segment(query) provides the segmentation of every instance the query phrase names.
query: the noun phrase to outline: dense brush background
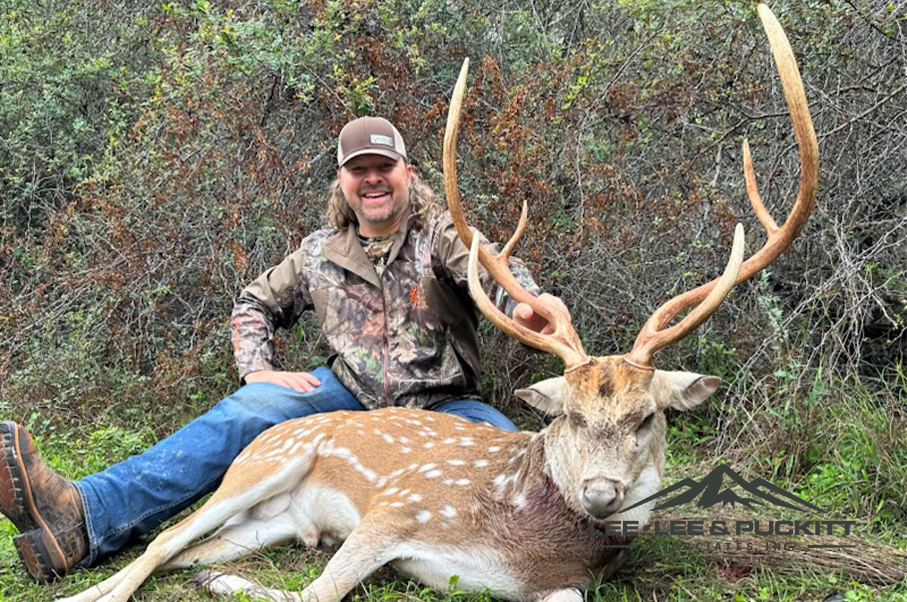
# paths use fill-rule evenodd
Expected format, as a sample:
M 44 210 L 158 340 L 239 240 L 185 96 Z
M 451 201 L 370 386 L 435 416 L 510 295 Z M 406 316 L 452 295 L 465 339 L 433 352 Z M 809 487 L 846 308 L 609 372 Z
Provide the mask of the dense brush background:
M 751 1 L 693 3 L 685 0 L 345 0 L 229 2 L 73 2 L 0 0 L 0 417 L 28 424 L 57 468 L 74 478 L 142 449 L 209 407 L 238 385 L 227 334 L 231 303 L 243 286 L 325 224 L 325 191 L 336 170 L 335 139 L 344 122 L 367 113 L 387 116 L 400 128 L 421 176 L 441 192 L 441 143 L 450 91 L 463 58 L 473 59 L 459 146 L 460 184 L 472 222 L 496 241 L 509 237 L 524 199 L 530 203 L 530 228 L 518 250 L 544 289 L 565 299 L 587 350 L 602 355 L 627 351 L 647 315 L 667 298 L 721 273 L 735 222 L 745 223 L 751 253 L 764 237 L 745 196 L 740 143 L 749 138 L 762 196 L 779 222 L 788 214 L 800 182 L 798 153 L 770 52 Z M 796 51 L 818 135 L 821 161 L 817 207 L 796 244 L 764 273 L 737 288 L 717 314 L 691 338 L 659 355 L 659 365 L 721 375 L 727 384 L 710 403 L 686 416 L 672 416 L 671 463 L 703 475 L 718 459 L 803 493 L 835 516 L 863 520 L 865 531 L 903 550 L 907 516 L 907 5 L 903 0 L 779 0 L 772 4 Z M 560 361 L 523 349 L 485 325 L 486 396 L 531 429 L 542 422 L 512 399 L 511 390 L 560 371 Z M 326 350 L 311 319 L 278 341 L 284 368 L 301 370 L 324 362 Z M 905 596 L 904 585 L 871 590 L 823 575 L 805 585 L 805 600 L 840 590 L 851 596 Z M 725 574 L 716 582 L 746 597 L 795 598 L 767 573 L 745 588 Z M 11 566 L 0 568 L 0 598 L 45 596 Z M 672 580 L 622 592 L 627 599 L 673 599 Z M 189 594 L 163 592 L 146 599 L 182 599 Z M 5 541 L 2 558 L 14 565 L 13 550 Z M 14 531 L 0 520 L 0 535 Z

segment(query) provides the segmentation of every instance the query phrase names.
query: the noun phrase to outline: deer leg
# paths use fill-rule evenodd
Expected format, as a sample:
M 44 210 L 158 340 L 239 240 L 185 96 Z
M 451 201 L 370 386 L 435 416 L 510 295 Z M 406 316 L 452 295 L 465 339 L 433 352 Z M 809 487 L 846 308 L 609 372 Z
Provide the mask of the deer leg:
M 265 520 L 254 519 L 246 513 L 246 520 L 239 522 L 232 521 L 220 529 L 207 539 L 183 551 L 160 568 L 161 571 L 222 563 L 247 556 L 270 545 L 291 541 L 296 537 L 299 531 L 299 527 L 288 512 Z
M 101 582 L 94 585 L 73 596 L 63 599 L 56 600 L 58 602 L 95 602 L 111 591 L 124 577 L 127 572 L 135 563 L 134 561 L 110 577 Z
M 302 602 L 339 602 L 360 582 L 393 559 L 393 547 L 397 541 L 383 524 L 386 517 L 379 515 L 372 515 L 369 520 L 363 520 L 352 532 L 328 563 L 320 576 L 301 593 Z
M 108 593 L 92 588 L 76 596 L 58 601 L 63 602 L 125 602 L 140 585 L 157 569 L 187 547 L 190 543 L 223 524 L 229 519 L 246 510 L 291 488 L 303 478 L 311 467 L 312 453 L 296 457 L 290 464 L 284 463 L 278 471 L 264 463 L 234 464 L 228 472 L 219 488 L 203 506 L 178 524 L 164 531 L 154 539 L 142 555 L 112 578 L 117 580 Z M 262 471 L 269 475 L 262 479 Z
M 58 600 L 57 602 L 125 602 L 153 571 L 191 542 L 222 523 L 231 516 L 245 508 L 239 507 L 245 500 L 238 498 L 227 499 L 222 501 L 212 497 L 204 506 L 181 522 L 163 532 L 149 544 L 147 550 L 138 558 L 116 574 L 103 582 L 71 597 Z
M 277 602 L 302 602 L 301 595 L 295 592 L 283 590 L 265 588 L 253 582 L 238 576 L 214 571 L 205 570 L 196 574 L 192 580 L 212 594 L 222 596 L 233 596 L 237 593 L 242 592 L 247 596 L 256 599 L 265 599 Z
M 300 593 L 262 587 L 241 577 L 208 571 L 201 573 L 194 578 L 212 593 L 222 595 L 232 595 L 240 591 L 254 597 L 258 597 L 276 602 L 340 602 L 348 592 L 369 575 L 392 559 L 391 550 L 395 540 L 387 536 L 386 529 L 377 528 L 377 520 L 370 516 L 369 525 L 361 523 L 357 526 L 327 564 L 321 575 Z

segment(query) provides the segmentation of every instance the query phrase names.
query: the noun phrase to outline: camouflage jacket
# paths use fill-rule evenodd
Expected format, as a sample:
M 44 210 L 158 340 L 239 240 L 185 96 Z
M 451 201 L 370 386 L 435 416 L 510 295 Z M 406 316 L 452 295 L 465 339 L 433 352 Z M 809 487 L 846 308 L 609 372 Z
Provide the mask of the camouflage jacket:
M 406 227 L 397 233 L 384 270 L 380 278 L 363 250 L 354 225 L 345 230 L 323 229 L 306 236 L 299 249 L 251 283 L 239 296 L 232 315 L 232 339 L 240 378 L 254 371 L 271 369 L 274 349 L 272 338 L 276 327 L 290 328 L 305 310 L 314 309 L 324 334 L 334 354 L 329 363 L 340 381 L 369 409 L 393 405 L 426 408 L 449 399 L 479 396 L 478 377 L 480 362 L 476 330 L 480 316 L 467 290 L 468 250 L 460 239 L 447 211 L 433 218 L 423 231 L 413 227 L 405 215 Z M 517 303 L 495 285 L 481 266 L 482 285 L 499 307 L 509 315 Z M 522 261 L 511 259 L 513 273 L 530 293 L 538 295 L 538 288 Z

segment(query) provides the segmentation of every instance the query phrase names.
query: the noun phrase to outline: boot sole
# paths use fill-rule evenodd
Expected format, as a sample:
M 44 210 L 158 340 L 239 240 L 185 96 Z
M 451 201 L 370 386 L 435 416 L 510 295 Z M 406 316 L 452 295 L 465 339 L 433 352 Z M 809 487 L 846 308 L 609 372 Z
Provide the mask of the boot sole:
M 50 550 L 47 545 L 46 538 L 46 531 L 39 529 L 15 537 L 13 541 L 19 557 L 29 574 L 39 583 L 47 583 L 61 576 L 53 568 L 55 564 Z
M 22 477 L 22 468 L 18 461 L 18 447 L 15 435 L 16 425 L 10 422 L 2 422 L 0 426 L 0 442 L 2 446 L 3 454 L 0 458 L 0 507 L 9 512 L 4 512 L 20 532 L 28 531 L 39 527 L 27 515 L 28 510 L 25 501 L 25 489 Z
M 1 422 L 0 427 L 0 439 L 4 453 L 0 465 L 0 505 L 10 511 L 8 517 L 22 534 L 14 538 L 15 546 L 30 575 L 39 582 L 46 582 L 59 576 L 53 567 L 62 567 L 64 573 L 67 567 L 64 553 L 35 505 L 27 473 L 21 463 L 21 452 L 17 435 L 18 425 L 12 422 Z

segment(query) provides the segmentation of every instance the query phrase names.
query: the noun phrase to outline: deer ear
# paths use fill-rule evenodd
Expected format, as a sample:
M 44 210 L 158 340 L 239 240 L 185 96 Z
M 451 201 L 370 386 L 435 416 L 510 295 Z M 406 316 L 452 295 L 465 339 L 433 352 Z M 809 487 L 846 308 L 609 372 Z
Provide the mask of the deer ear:
M 516 396 L 530 405 L 550 415 L 559 415 L 563 413 L 563 402 L 562 400 L 563 390 L 566 385 L 566 379 L 562 376 L 543 380 L 525 389 L 519 389 L 514 392 Z
M 699 405 L 711 396 L 719 387 L 722 379 L 712 376 L 706 376 L 688 372 L 656 370 L 652 383 L 658 406 L 664 409 L 668 407 L 683 411 Z

